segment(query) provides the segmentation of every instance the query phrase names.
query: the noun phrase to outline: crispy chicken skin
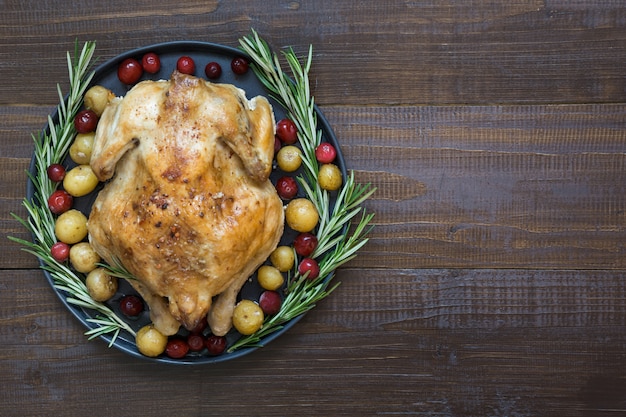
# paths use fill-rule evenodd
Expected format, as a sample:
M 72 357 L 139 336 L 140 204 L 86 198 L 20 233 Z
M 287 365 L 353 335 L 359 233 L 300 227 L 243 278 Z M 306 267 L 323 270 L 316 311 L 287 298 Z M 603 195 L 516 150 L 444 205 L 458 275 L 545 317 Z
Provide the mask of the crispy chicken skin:
M 169 80 L 141 82 L 131 89 L 124 98 L 116 98 L 106 108 L 100 119 L 94 143 L 91 165 L 97 177 L 107 182 L 93 204 L 88 223 L 89 239 L 96 251 L 109 263 L 119 262 L 137 278 L 130 282 L 150 306 L 151 318 L 157 329 L 167 335 L 176 333 L 180 325 L 192 329 L 207 317 L 213 333 L 223 335 L 231 328 L 233 311 L 238 292 L 248 278 L 276 247 L 283 231 L 284 216 L 282 203 L 269 179 L 273 155 L 274 137 L 274 118 L 270 104 L 263 96 L 247 100 L 243 91 L 231 85 L 211 83 L 192 76 L 174 72 Z

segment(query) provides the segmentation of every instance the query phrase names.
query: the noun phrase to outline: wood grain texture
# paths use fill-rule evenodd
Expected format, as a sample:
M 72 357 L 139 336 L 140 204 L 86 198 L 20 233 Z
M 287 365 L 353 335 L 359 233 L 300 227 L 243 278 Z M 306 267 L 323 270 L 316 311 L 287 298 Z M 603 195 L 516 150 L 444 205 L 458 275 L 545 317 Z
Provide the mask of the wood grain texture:
M 314 84 L 317 101 L 328 105 L 346 102 L 395 105 L 400 104 L 582 103 L 622 101 L 626 84 L 623 59 L 626 55 L 626 35 L 623 29 L 626 11 L 620 1 L 599 1 L 580 3 L 527 0 L 466 2 L 457 0 L 435 1 L 362 1 L 358 2 L 325 0 L 313 2 L 270 1 L 261 3 L 252 1 L 162 3 L 160 7 L 147 6 L 150 2 L 131 3 L 119 0 L 104 2 L 89 0 L 69 10 L 59 1 L 42 2 L 34 10 L 26 2 L 7 0 L 4 4 L 5 23 L 0 29 L 0 79 L 6 85 L 1 104 L 10 97 L 20 103 L 55 103 L 55 92 L 50 90 L 50 81 L 66 80 L 66 63 L 58 58 L 73 48 L 74 40 L 96 39 L 102 60 L 133 48 L 159 42 L 182 39 L 208 41 L 237 46 L 236 39 L 255 26 L 276 49 L 289 45 L 303 54 L 310 43 L 315 45 Z M 46 77 L 31 77 L 28 90 L 23 88 L 24 68 L 46 68 Z
M 525 415 L 584 415 L 598 405 L 625 408 L 623 391 L 626 387 L 621 370 L 613 365 L 624 360 L 626 289 L 623 274 L 606 271 L 589 272 L 498 270 L 386 270 L 384 274 L 374 270 L 347 269 L 340 272 L 341 287 L 287 334 L 269 346 L 233 363 L 198 368 L 158 366 L 129 358 L 99 341 L 86 342 L 79 324 L 65 312 L 38 271 L 16 271 L 5 274 L 2 281 L 13 289 L 12 294 L 0 293 L 3 319 L 0 329 L 5 338 L 0 356 L 5 366 L 0 381 L 12 389 L 1 393 L 3 415 L 18 415 L 10 411 L 23 406 L 26 399 L 32 416 L 47 411 L 75 415 L 88 407 L 102 411 L 96 415 L 129 414 L 140 410 L 162 416 L 174 412 L 190 415 L 223 413 L 231 415 L 368 415 L 394 413 L 434 415 Z
M 624 268 L 623 245 L 625 239 L 626 105 L 515 106 L 371 107 L 361 109 L 328 108 L 326 113 L 339 137 L 346 157 L 360 181 L 371 183 L 379 189 L 367 206 L 376 213 L 376 227 L 370 244 L 356 265 L 367 267 L 506 267 L 541 266 L 549 268 Z
M 0 416 L 167 415 L 324 415 L 511 416 L 617 416 L 626 414 L 626 260 L 626 5 L 621 0 L 512 0 L 282 1 L 85 1 L 76 3 L 60 0 L 37 2 L 6 0 L 0 3 L 0 220 Z M 357 258 L 338 271 L 339 288 L 284 335 L 266 347 L 235 361 L 204 367 L 159 366 L 129 357 L 99 340 L 88 341 L 80 324 L 64 309 L 32 257 L 5 236 L 29 237 L 9 213 L 25 216 L 22 200 L 33 146 L 30 134 L 40 131 L 57 102 L 56 84 L 67 89 L 66 53 L 76 41 L 97 40 L 99 63 L 135 47 L 175 40 L 201 40 L 232 46 L 254 26 L 275 50 L 291 45 L 302 56 L 313 43 L 312 87 L 317 102 L 338 136 L 347 164 L 359 181 L 372 183 L 378 189 L 365 207 L 376 214 L 370 241 Z

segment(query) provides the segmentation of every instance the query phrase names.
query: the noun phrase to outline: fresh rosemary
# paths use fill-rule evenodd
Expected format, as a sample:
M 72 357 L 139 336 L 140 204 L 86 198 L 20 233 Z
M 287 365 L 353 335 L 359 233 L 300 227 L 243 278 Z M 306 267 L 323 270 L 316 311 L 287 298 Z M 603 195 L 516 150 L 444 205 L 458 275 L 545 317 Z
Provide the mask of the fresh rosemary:
M 28 175 L 34 187 L 33 200 L 26 199 L 22 202 L 28 214 L 28 219 L 24 219 L 12 213 L 13 217 L 27 229 L 33 237 L 33 242 L 10 236 L 9 239 L 24 246 L 24 250 L 40 259 L 42 269 L 48 272 L 52 278 L 56 289 L 67 294 L 66 301 L 71 304 L 95 311 L 98 316 L 85 320 L 95 326 L 85 333 L 91 339 L 106 334 L 112 333 L 111 346 L 122 329 L 134 336 L 135 332 L 106 305 L 93 300 L 90 296 L 85 285 L 83 276 L 78 274 L 66 264 L 56 261 L 51 255 L 51 247 L 56 241 L 54 229 L 55 220 L 52 213 L 47 207 L 47 199 L 58 186 L 47 177 L 47 167 L 55 163 L 61 163 L 73 141 L 76 134 L 73 119 L 81 108 L 84 94 L 91 81 L 94 74 L 91 70 L 95 46 L 95 42 L 86 42 L 80 51 L 76 42 L 73 61 L 68 51 L 67 58 L 69 77 L 69 92 L 66 100 L 63 96 L 61 86 L 57 85 L 59 100 L 56 122 L 50 115 L 48 119 L 48 130 L 40 133 L 39 137 L 32 135 L 35 144 L 34 155 L 35 170 Z
M 282 306 L 278 314 L 266 318 L 260 330 L 251 335 L 242 337 L 230 347 L 229 351 L 247 347 L 262 346 L 262 338 L 280 329 L 288 322 L 315 307 L 316 303 L 331 293 L 339 284 L 330 285 L 335 269 L 354 258 L 357 251 L 368 242 L 367 234 L 373 214 L 366 214 L 360 205 L 376 191 L 368 185 L 356 184 L 353 171 L 349 174 L 335 200 L 334 207 L 331 209 L 329 192 L 321 188 L 317 180 L 319 165 L 315 157 L 315 148 L 321 143 L 322 131 L 318 129 L 313 96 L 311 95 L 308 75 L 312 60 L 312 47 L 309 47 L 308 55 L 303 66 L 291 47 L 282 53 L 287 63 L 293 79 L 282 70 L 279 56 L 272 52 L 267 43 L 259 37 L 256 31 L 252 30 L 252 34 L 239 40 L 241 48 L 251 59 L 254 72 L 271 94 L 287 111 L 289 116 L 298 127 L 298 135 L 303 154 L 304 173 L 298 179 L 306 194 L 318 210 L 320 217 L 317 233 L 318 245 L 312 256 L 319 259 L 320 272 L 318 278 L 311 280 L 299 274 L 294 267 L 293 277 L 289 280 Z M 348 229 L 351 223 L 361 213 L 360 218 L 351 232 Z

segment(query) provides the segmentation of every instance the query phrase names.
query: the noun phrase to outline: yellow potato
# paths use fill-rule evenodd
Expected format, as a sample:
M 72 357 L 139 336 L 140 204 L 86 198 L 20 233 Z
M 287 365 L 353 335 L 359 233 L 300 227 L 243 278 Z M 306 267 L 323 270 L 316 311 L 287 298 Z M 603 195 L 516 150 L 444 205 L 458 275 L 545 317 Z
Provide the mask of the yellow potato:
M 97 267 L 97 263 L 101 261 L 100 257 L 88 242 L 81 242 L 74 245 L 70 248 L 70 261 L 73 267 L 79 272 L 84 273 L 88 273 L 92 271 Z
M 284 278 L 281 272 L 274 266 L 267 265 L 263 265 L 258 269 L 257 274 L 257 279 L 260 285 L 263 289 L 270 290 L 274 291 L 278 289 L 282 286 L 284 282 Z M 291 265 L 293 267 L 293 260 Z M 294 253 L 291 251 L 292 255 Z
M 140 353 L 149 357 L 155 357 L 164 352 L 168 341 L 167 337 L 156 329 L 152 323 L 141 328 L 136 335 L 136 345 Z
M 79 211 L 75 209 L 71 209 L 57 217 L 55 224 L 55 234 L 58 240 L 70 245 L 80 242 L 86 237 L 88 232 L 87 227 L 87 218 Z
M 310 232 L 315 228 L 319 220 L 319 215 L 316 208 L 311 201 L 305 198 L 299 198 L 291 201 L 287 206 L 285 210 L 285 219 L 290 228 L 298 232 Z
M 105 108 L 108 103 L 114 98 L 115 98 L 115 94 L 110 90 L 100 85 L 97 85 L 92 87 L 85 93 L 84 100 L 85 107 L 92 110 L 100 117 Z
M 291 172 L 295 171 L 300 167 L 302 162 L 302 158 L 300 149 L 295 146 L 289 145 L 291 146 L 285 146 L 280 149 L 276 157 L 278 167 L 282 170 L 286 172 Z
M 243 335 L 249 335 L 254 333 L 261 328 L 264 320 L 264 315 L 263 311 L 259 305 L 253 301 L 244 299 L 239 302 L 235 307 L 233 314 L 233 325 L 237 331 Z
M 321 188 L 329 191 L 333 191 L 337 190 L 341 187 L 342 183 L 342 175 L 340 169 L 336 165 L 332 164 L 325 164 L 320 167 L 318 174 L 318 181 Z
M 75 163 L 80 164 L 89 164 L 91 157 L 95 135 L 95 132 L 91 132 L 89 133 L 80 133 L 75 137 L 74 141 L 70 147 L 69 152 L 70 157 Z
M 86 165 L 78 165 L 67 172 L 63 181 L 63 188 L 71 195 L 75 197 L 79 197 L 87 195 L 95 189 L 99 182 L 96 176 L 90 166 L 85 164 Z
M 108 274 L 107 269 L 99 267 L 90 272 L 86 277 L 85 284 L 91 298 L 96 301 L 103 302 L 108 300 L 116 294 L 118 287 L 118 279 Z
M 278 246 L 270 255 L 270 260 L 272 264 L 278 271 L 282 272 L 286 272 L 292 269 L 295 261 L 295 256 L 293 248 L 286 246 Z

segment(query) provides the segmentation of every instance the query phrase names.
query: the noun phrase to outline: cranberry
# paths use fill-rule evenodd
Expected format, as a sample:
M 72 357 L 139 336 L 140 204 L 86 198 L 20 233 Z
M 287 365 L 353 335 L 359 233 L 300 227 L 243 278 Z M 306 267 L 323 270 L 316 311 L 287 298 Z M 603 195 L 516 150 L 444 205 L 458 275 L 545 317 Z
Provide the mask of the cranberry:
M 89 133 L 95 131 L 98 123 L 99 119 L 97 115 L 94 111 L 89 109 L 86 109 L 79 112 L 76 116 L 74 120 L 74 125 L 78 133 Z
M 310 256 L 316 248 L 318 244 L 318 240 L 316 236 L 309 232 L 300 233 L 295 239 L 293 243 L 296 253 L 301 256 L 306 257 Z
M 215 62 L 209 62 L 205 67 L 205 75 L 206 75 L 208 79 L 216 79 L 220 77 L 222 73 L 222 69 L 219 63 Z
M 205 344 L 207 348 L 209 353 L 213 355 L 218 355 L 224 352 L 226 345 L 226 338 L 222 336 L 211 335 L 207 339 Z
M 337 153 L 335 147 L 331 144 L 327 142 L 322 142 L 315 150 L 315 154 L 316 158 L 320 163 L 325 164 L 332 163 L 336 157 Z
M 320 269 L 318 263 L 314 259 L 310 258 L 304 258 L 300 263 L 298 267 L 298 271 L 302 276 L 307 272 L 309 272 L 307 279 L 312 280 L 316 279 L 319 275 Z
M 143 311 L 144 307 L 142 299 L 140 297 L 133 295 L 125 295 L 120 301 L 120 308 L 123 314 L 127 316 L 134 317 L 139 315 Z
M 179 72 L 184 74 L 193 75 L 195 72 L 195 63 L 193 59 L 189 56 L 182 56 L 177 60 L 177 64 L 176 67 Z
M 166 355 L 174 359 L 179 359 L 184 357 L 188 353 L 189 349 L 189 345 L 184 340 L 177 338 L 173 338 L 168 340 L 165 351 Z
M 276 185 L 276 189 L 278 194 L 280 198 L 284 200 L 288 200 L 292 199 L 297 195 L 298 191 L 298 186 L 296 180 L 292 177 L 286 176 L 278 179 Z
M 69 210 L 72 206 L 73 202 L 73 198 L 70 194 L 63 190 L 55 190 L 50 196 L 47 201 L 48 207 L 53 214 L 61 214 Z
M 267 290 L 262 293 L 259 299 L 259 305 L 263 311 L 265 315 L 273 315 L 279 312 L 282 304 L 281 298 L 278 292 L 274 291 Z
M 52 245 L 50 252 L 53 258 L 57 261 L 61 263 L 67 261 L 69 257 L 70 250 L 70 246 L 63 242 L 57 242 Z
M 64 179 L 66 172 L 66 171 L 65 167 L 60 164 L 51 164 L 47 169 L 47 175 L 50 180 L 54 182 L 60 182 Z
M 117 74 L 119 80 L 123 83 L 127 85 L 131 85 L 137 83 L 143 74 L 143 68 L 140 62 L 133 58 L 126 58 L 118 67 Z
M 249 64 L 247 60 L 245 58 L 241 57 L 235 57 L 231 62 L 231 69 L 234 73 L 238 75 L 242 75 L 246 73 L 247 72 L 249 68 Z
M 283 143 L 288 144 L 294 144 L 297 140 L 297 127 L 293 121 L 289 119 L 285 118 L 277 122 L 276 129 L 276 134 Z
M 153 74 L 157 73 L 161 68 L 161 64 L 159 56 L 155 52 L 150 52 L 145 54 L 142 58 L 142 67 L 144 71 Z
M 187 343 L 189 347 L 190 350 L 195 352 L 200 351 L 204 348 L 205 344 L 203 337 L 197 334 L 190 334 L 187 339 Z

